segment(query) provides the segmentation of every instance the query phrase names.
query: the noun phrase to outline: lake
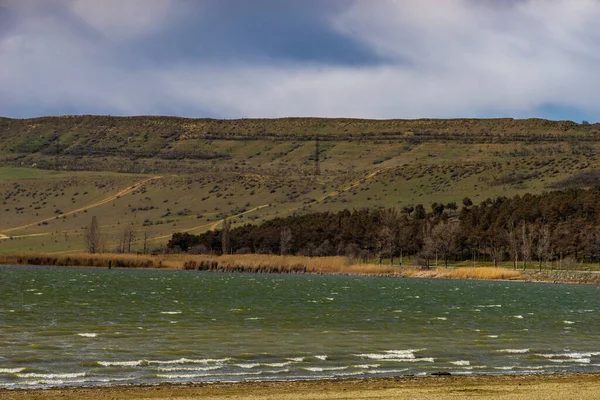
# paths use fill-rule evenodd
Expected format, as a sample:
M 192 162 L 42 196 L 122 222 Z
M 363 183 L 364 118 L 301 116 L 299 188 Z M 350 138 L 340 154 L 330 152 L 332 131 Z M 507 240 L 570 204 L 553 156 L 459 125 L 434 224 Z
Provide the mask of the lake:
M 199 382 L 228 382 L 428 375 L 439 370 L 456 374 L 519 374 L 600 371 L 600 290 L 599 286 L 369 277 L 208 273 L 185 271 L 0 266 L 0 388 L 15 388 Z

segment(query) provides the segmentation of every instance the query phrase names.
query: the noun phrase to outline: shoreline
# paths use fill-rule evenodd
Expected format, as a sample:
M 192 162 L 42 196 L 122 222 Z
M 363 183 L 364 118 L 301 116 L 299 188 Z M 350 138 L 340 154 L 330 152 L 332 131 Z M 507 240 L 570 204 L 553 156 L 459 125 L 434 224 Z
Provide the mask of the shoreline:
M 204 383 L 144 385 L 34 389 L 0 389 L 0 397 L 5 400 L 36 399 L 40 400 L 77 399 L 103 400 L 108 399 L 201 399 L 218 399 L 231 398 L 252 400 L 265 398 L 280 399 L 413 399 L 453 399 L 469 397 L 476 397 L 483 400 L 500 398 L 517 399 L 548 400 L 574 398 L 585 400 L 597 399 L 600 392 L 600 373 L 574 373 L 569 374 L 499 375 L 445 376 L 431 376 L 423 377 L 405 376 L 385 378 L 258 382 L 232 383 Z
M 370 277 L 391 277 L 413 279 L 433 279 L 499 281 L 529 283 L 568 284 L 600 285 L 600 272 L 564 270 L 516 270 L 505 268 L 497 268 L 490 266 L 474 267 L 435 268 L 425 269 L 413 266 L 395 267 L 373 265 L 372 267 L 381 267 L 386 271 L 368 270 L 362 270 L 366 266 L 358 264 L 349 264 L 346 270 L 342 269 L 335 271 L 328 270 L 310 269 L 295 263 L 291 269 L 284 265 L 274 266 L 234 264 L 230 267 L 218 266 L 214 268 L 187 268 L 187 265 L 178 265 L 164 256 L 140 256 L 132 254 L 117 254 L 109 258 L 104 257 L 98 262 L 92 258 L 85 260 L 90 262 L 76 262 L 83 260 L 76 255 L 67 258 L 61 262 L 32 263 L 29 255 L 0 255 L 0 266 L 90 268 L 99 268 L 108 269 L 108 259 L 116 260 L 111 269 L 178 270 L 224 273 L 318 275 Z M 497 270 L 491 277 L 482 276 L 477 272 L 468 272 L 475 270 Z M 138 258 L 144 260 L 140 263 L 135 262 L 130 265 L 124 260 Z M 43 261 L 58 260 L 50 255 L 45 255 Z M 514 272 L 519 274 L 513 277 L 504 276 Z M 156 261 L 147 261 L 151 257 L 157 257 Z M 458 272 L 463 270 L 467 273 Z

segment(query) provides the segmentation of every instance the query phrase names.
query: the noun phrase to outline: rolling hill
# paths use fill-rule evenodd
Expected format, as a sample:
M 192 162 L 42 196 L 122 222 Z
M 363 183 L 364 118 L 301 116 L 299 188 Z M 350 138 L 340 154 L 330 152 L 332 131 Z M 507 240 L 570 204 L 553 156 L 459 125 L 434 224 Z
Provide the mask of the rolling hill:
M 236 224 L 250 223 L 299 212 L 413 205 L 422 204 L 429 210 L 431 203 L 459 202 L 466 196 L 477 202 L 489 197 L 540 192 L 571 186 L 590 186 L 600 183 L 600 163 L 598 159 L 600 124 L 578 124 L 566 121 L 496 119 L 416 120 L 367 120 L 304 118 L 221 120 L 150 117 L 66 116 L 18 120 L 0 117 L 0 253 L 23 251 L 65 252 L 85 249 L 81 230 L 96 216 L 110 248 L 115 247 L 126 225 L 133 224 L 136 232 L 135 249 L 141 249 L 145 237 L 152 247 L 163 245 L 175 231 L 200 232 L 217 227 L 226 215 Z M 316 174 L 317 137 L 320 174 Z

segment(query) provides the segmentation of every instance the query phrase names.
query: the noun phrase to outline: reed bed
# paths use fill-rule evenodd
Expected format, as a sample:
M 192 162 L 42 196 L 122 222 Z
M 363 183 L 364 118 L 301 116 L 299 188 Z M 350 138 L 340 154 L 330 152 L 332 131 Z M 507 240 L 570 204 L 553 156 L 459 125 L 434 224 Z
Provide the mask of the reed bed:
M 402 276 L 409 277 L 432 278 L 459 279 L 469 279 L 492 280 L 521 279 L 522 276 L 520 271 L 494 267 L 465 267 L 461 268 L 438 268 L 431 270 L 427 270 L 407 269 Z
M 184 263 L 184 269 L 192 269 L 214 271 L 248 272 L 269 273 L 307 273 L 330 274 L 363 274 L 367 275 L 380 274 L 391 274 L 398 268 L 376 265 L 363 265 L 353 264 L 348 258 L 340 256 L 323 257 L 284 256 L 268 255 L 225 255 L 221 256 L 190 256 Z
M 28 265 L 67 266 L 100 267 L 108 268 L 109 265 L 116 268 L 162 268 L 225 272 L 274 273 L 299 273 L 398 276 L 420 278 L 477 279 L 493 280 L 498 279 L 518 279 L 523 277 L 519 271 L 491 267 L 439 268 L 428 270 L 417 268 L 367 264 L 356 264 L 346 257 L 318 257 L 259 255 L 225 255 L 221 256 L 207 255 L 146 255 L 124 254 L 90 254 L 86 253 L 64 254 L 25 253 L 19 254 L 0 255 L 0 264 Z
M 503 268 L 491 267 L 465 267 L 463 268 L 459 268 L 449 271 L 448 276 L 455 279 L 471 279 L 494 280 L 519 279 L 522 276 L 520 271 Z
M 122 254 L 94 254 L 84 253 L 62 254 L 24 253 L 22 254 L 14 254 L 0 255 L 0 264 L 29 265 L 62 266 L 104 267 L 108 267 L 110 262 L 112 267 L 131 268 L 178 268 L 177 263 L 166 259 L 157 259 L 148 255 Z
M 102 267 L 106 268 L 110 265 L 117 268 L 162 268 L 230 272 L 279 273 L 320 273 L 375 274 L 389 274 L 395 268 L 375 265 L 356 265 L 345 257 L 312 257 L 264 255 L 225 255 L 221 256 L 205 255 L 153 255 L 113 254 L 109 253 L 99 254 L 78 253 L 64 254 L 25 253 L 19 254 L 0 255 L 0 264 L 64 266 Z

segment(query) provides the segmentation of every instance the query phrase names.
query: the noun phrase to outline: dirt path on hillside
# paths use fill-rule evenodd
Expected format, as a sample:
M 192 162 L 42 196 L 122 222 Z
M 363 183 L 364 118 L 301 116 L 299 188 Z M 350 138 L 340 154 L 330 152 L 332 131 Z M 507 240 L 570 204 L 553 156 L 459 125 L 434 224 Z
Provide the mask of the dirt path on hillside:
M 223 219 L 216 222 L 211 222 L 197 226 L 180 230 L 178 232 L 188 233 L 203 228 L 210 227 L 209 230 L 213 230 L 217 228 L 219 224 L 223 223 Z M 270 204 L 265 204 L 253 208 L 244 212 L 230 216 L 229 218 L 234 218 L 238 216 L 247 214 L 258 210 L 270 206 Z M 173 233 L 172 232 L 164 235 L 157 236 L 147 239 L 149 243 L 151 242 L 172 237 Z M 50 254 L 62 254 L 75 253 L 85 251 L 84 249 L 74 249 L 76 250 L 63 251 L 59 252 L 49 253 Z M 35 236 L 41 236 L 46 234 L 34 234 L 30 235 L 24 235 L 18 237 Z M 143 243 L 143 239 L 140 239 L 133 242 L 134 244 L 138 244 Z
M 335 191 L 331 192 L 316 200 L 315 203 L 319 203 L 329 198 L 335 197 L 339 195 L 344 192 L 348 191 L 372 179 L 379 174 L 384 171 L 392 168 L 387 166 L 386 168 L 382 168 L 374 171 L 359 179 L 351 183 L 347 186 Z
M 230 216 L 229 218 L 233 218 L 250 213 L 266 207 L 270 207 L 270 204 L 266 204 L 264 205 L 258 206 L 244 212 Z M 221 219 L 216 222 L 211 226 L 210 230 L 213 230 L 217 228 L 224 220 L 225 219 Z M 195 228 L 190 229 L 194 231 Z
M 3 230 L 3 234 L 0 235 L 0 239 L 8 239 L 6 233 L 20 230 L 46 222 L 87 210 L 100 206 L 115 200 L 120 197 L 128 194 L 141 187 L 152 180 L 162 179 L 162 176 L 154 176 L 127 187 L 119 192 L 95 203 L 70 211 L 59 216 L 55 216 L 31 223 L 24 225 Z M 44 234 L 33 234 L 35 236 L 46 235 Z M 33 236 L 31 235 L 24 235 L 19 237 Z

